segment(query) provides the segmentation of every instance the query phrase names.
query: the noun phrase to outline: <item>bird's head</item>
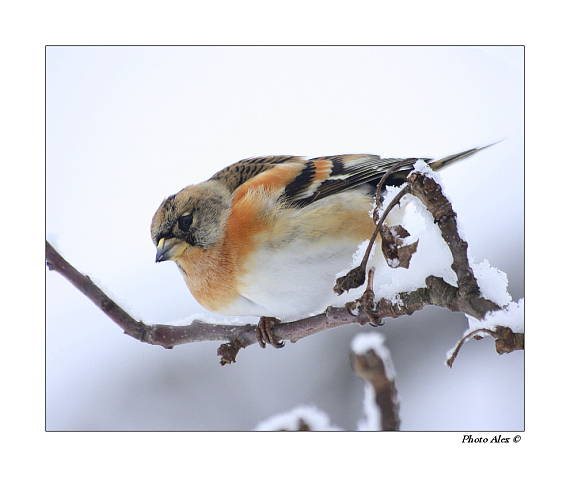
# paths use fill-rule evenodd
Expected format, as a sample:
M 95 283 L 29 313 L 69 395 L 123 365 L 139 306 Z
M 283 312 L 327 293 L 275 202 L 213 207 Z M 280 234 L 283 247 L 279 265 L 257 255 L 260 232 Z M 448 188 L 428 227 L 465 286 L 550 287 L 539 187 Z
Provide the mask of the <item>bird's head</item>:
M 221 184 L 215 181 L 209 181 L 196 185 L 192 185 L 165 199 L 154 214 L 151 225 L 151 237 L 157 248 L 156 261 L 175 260 L 189 247 L 209 248 L 216 244 L 222 236 L 231 205 L 231 196 L 229 191 Z

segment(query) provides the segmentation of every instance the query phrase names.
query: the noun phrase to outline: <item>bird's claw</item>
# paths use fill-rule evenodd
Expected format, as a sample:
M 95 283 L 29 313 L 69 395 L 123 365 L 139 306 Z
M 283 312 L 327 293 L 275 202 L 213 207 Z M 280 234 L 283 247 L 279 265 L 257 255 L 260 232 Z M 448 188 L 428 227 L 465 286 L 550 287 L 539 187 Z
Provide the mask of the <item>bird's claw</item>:
M 281 321 L 276 318 L 266 316 L 260 318 L 259 322 L 256 328 L 256 337 L 258 342 L 262 348 L 265 348 L 267 343 L 271 344 L 274 348 L 281 348 L 285 346 L 284 342 L 276 339 L 273 333 L 273 327 Z

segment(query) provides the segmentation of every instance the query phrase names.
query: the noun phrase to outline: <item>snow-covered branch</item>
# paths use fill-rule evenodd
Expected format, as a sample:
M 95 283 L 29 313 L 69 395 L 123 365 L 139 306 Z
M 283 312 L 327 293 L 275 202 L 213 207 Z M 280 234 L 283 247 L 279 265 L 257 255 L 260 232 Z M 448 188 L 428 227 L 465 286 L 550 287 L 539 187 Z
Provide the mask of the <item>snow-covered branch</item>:
M 331 424 L 328 415 L 321 410 L 313 406 L 305 405 L 300 405 L 289 411 L 281 414 L 275 415 L 263 421 L 257 425 L 255 431 L 340 431 L 341 429 Z
M 399 412 L 399 404 L 395 382 L 396 376 L 390 353 L 384 342 L 384 337 L 379 333 L 360 333 L 353 339 L 352 346 L 351 360 L 353 369 L 360 377 L 366 381 L 364 405 L 365 419 L 359 424 L 359 430 L 373 430 L 394 431 L 399 430 L 400 425 Z
M 508 353 L 517 350 L 524 349 L 524 298 L 516 302 L 512 302 L 503 309 L 488 313 L 483 320 L 477 320 L 469 317 L 469 327 L 453 349 L 448 352 L 446 363 L 451 368 L 462 346 L 471 339 L 481 339 L 486 335 L 492 336 L 495 340 L 496 350 L 498 354 Z
M 379 193 L 373 215 L 376 219 L 377 227 L 367 246 L 363 259 L 358 266 L 337 280 L 334 290 L 340 293 L 362 286 L 368 275 L 368 283 L 362 297 L 343 306 L 329 307 L 322 313 L 295 321 L 275 324 L 273 334 L 277 340 L 294 342 L 318 332 L 349 324 L 380 324 L 383 319 L 409 315 L 429 304 L 463 313 L 480 322 L 480 329 L 488 328 L 484 322 L 498 316 L 509 306 L 510 296 L 490 267 L 480 267 L 480 274 L 474 273 L 467 251 L 468 245 L 459 232 L 456 214 L 442 190 L 436 176 L 426 167 L 419 164 L 409 176 L 406 183 L 398 190 L 393 191 L 391 200 L 384 199 L 385 208 Z M 232 325 L 216 324 L 195 320 L 191 324 L 182 326 L 166 325 L 149 325 L 132 317 L 110 298 L 87 276 L 80 273 L 46 241 L 46 263 L 49 268 L 62 274 L 129 335 L 143 342 L 170 348 L 176 345 L 200 341 L 226 341 L 217 350 L 223 364 L 235 362 L 239 350 L 258 342 L 254 325 Z M 414 281 L 404 283 L 390 294 L 379 295 L 374 287 L 374 268 L 367 268 L 376 237 L 380 234 L 386 242 L 381 249 L 390 268 L 415 268 L 415 254 L 421 252 L 423 236 L 418 240 L 402 226 L 390 227 L 383 224 L 391 210 L 405 198 L 411 196 L 421 203 L 439 230 L 439 234 L 451 255 L 452 277 L 427 273 L 420 277 L 420 285 L 410 286 Z M 523 330 L 513 329 L 504 320 L 488 334 L 495 338 L 498 352 L 508 352 L 524 348 Z M 473 325 L 456 348 L 453 359 L 471 331 Z M 477 277 L 492 276 L 480 284 Z M 489 286 L 493 279 L 499 286 Z

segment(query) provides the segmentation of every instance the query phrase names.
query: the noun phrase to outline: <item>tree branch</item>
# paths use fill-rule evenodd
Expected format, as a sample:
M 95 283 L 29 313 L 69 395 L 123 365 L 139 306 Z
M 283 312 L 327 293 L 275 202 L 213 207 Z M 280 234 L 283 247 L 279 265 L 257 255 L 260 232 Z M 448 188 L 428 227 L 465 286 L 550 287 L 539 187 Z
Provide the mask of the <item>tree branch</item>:
M 427 305 L 433 305 L 464 313 L 482 319 L 487 312 L 500 309 L 497 304 L 481 296 L 478 285 L 467 256 L 467 243 L 458 234 L 456 215 L 438 183 L 429 176 L 414 171 L 407 179 L 407 183 L 383 212 L 369 244 L 370 249 L 387 215 L 394 206 L 408 192 L 421 200 L 438 225 L 442 235 L 453 256 L 452 268 L 458 276 L 458 286 L 454 287 L 439 277 L 430 276 L 425 279 L 426 287 L 397 295 L 393 302 L 383 298 L 375 302 L 372 287 L 373 272 L 364 297 L 343 307 L 330 307 L 323 313 L 295 321 L 276 324 L 272 331 L 277 340 L 287 340 L 293 342 L 316 333 L 348 324 L 380 324 L 382 319 L 412 314 Z M 217 349 L 222 365 L 235 362 L 238 351 L 257 342 L 255 325 L 224 325 L 207 323 L 197 320 L 186 326 L 162 325 L 149 325 L 132 317 L 108 296 L 87 276 L 82 274 L 70 264 L 46 240 L 46 265 L 66 278 L 119 326 L 128 335 L 142 342 L 170 348 L 176 345 L 200 341 L 227 341 Z M 354 288 L 364 283 L 366 263 L 370 250 L 361 264 L 337 282 L 336 291 Z M 497 341 L 497 352 L 508 352 L 525 347 L 522 338 L 505 333 L 501 334 L 501 342 Z M 358 285 L 354 279 L 357 274 L 360 281 Z
M 372 349 L 368 349 L 364 354 L 351 353 L 351 361 L 354 371 L 371 386 L 374 394 L 374 404 L 379 410 L 380 422 L 375 423 L 375 427 L 383 431 L 396 431 L 400 429 L 399 406 L 394 378 L 388 374 L 386 367 L 389 365 Z

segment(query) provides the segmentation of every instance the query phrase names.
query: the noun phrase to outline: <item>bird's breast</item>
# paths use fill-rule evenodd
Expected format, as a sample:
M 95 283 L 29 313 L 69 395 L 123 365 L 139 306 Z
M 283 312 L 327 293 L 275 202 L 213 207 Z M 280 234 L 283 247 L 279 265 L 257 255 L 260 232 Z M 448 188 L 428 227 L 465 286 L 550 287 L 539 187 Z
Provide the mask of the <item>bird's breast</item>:
M 211 311 L 231 315 L 266 315 L 286 319 L 300 318 L 307 314 L 321 311 L 336 298 L 332 291 L 336 274 L 350 267 L 353 254 L 360 243 L 370 237 L 374 226 L 369 214 L 372 198 L 361 191 L 347 191 L 321 200 L 301 208 L 259 208 L 260 201 L 243 204 L 241 208 L 234 208 L 228 220 L 223 241 L 211 249 L 188 249 L 179 261 L 187 286 L 199 303 Z

